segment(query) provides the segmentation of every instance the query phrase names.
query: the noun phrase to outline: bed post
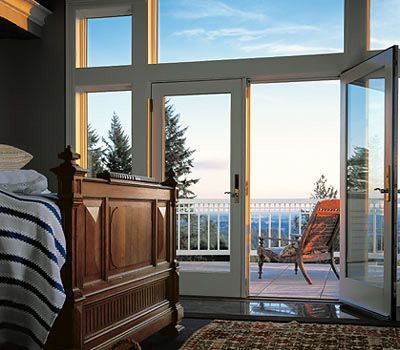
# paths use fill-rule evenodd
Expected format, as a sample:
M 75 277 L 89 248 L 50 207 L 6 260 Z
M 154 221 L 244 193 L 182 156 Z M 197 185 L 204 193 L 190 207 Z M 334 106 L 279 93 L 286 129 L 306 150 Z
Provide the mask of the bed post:
M 168 326 L 162 330 L 162 333 L 172 336 L 177 336 L 185 327 L 180 324 L 183 317 L 184 311 L 179 299 L 179 264 L 176 258 L 176 244 L 177 240 L 176 229 L 176 204 L 178 196 L 177 184 L 178 184 L 175 178 L 175 173 L 171 168 L 166 175 L 166 179 L 161 185 L 173 188 L 173 195 L 171 196 L 170 221 L 170 229 L 173 234 L 171 236 L 171 256 L 172 278 L 170 286 L 170 298 L 172 306 L 174 309 L 173 322 Z
M 79 268 L 76 264 L 77 250 L 75 219 L 77 210 L 82 201 L 82 196 L 81 191 L 83 178 L 86 176 L 87 171 L 79 166 L 76 161 L 81 158 L 79 154 L 72 151 L 71 146 L 67 146 L 63 152 L 58 154 L 58 158 L 64 161 L 57 167 L 50 170 L 57 175 L 58 183 L 58 204 L 62 213 L 63 226 L 66 242 L 67 259 L 61 271 L 62 278 L 66 295 L 66 300 L 64 306 L 57 319 L 48 340 L 46 347 L 52 349 L 54 346 L 59 347 L 61 343 L 64 348 L 79 348 L 83 335 L 78 332 L 82 327 L 79 323 L 82 318 L 81 316 L 83 295 L 80 288 L 81 284 L 80 278 L 77 272 Z

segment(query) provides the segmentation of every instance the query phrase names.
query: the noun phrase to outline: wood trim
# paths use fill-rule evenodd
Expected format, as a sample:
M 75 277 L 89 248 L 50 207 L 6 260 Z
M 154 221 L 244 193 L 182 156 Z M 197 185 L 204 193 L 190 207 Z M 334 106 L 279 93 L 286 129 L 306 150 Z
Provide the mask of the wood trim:
M 52 13 L 52 12 L 40 4 L 33 0 L 0 0 L 0 17 L 2 17 L 13 23 L 19 27 L 37 36 L 41 36 L 41 27 L 45 24 L 45 20 L 48 15 Z
M 87 67 L 87 19 L 85 18 L 77 18 L 76 21 L 76 49 L 75 47 L 76 53 L 76 68 L 82 68 Z
M 147 103 L 148 101 L 147 108 L 147 155 L 146 159 L 147 161 L 146 167 L 147 165 L 147 176 L 151 176 L 152 172 L 152 122 L 153 106 L 153 102 L 152 98 L 148 98 Z
M 75 112 L 76 120 L 75 124 L 76 128 L 76 138 L 75 142 L 77 151 L 81 156 L 78 162 L 81 167 L 86 168 L 88 167 L 88 113 L 88 101 L 87 93 L 82 92 L 80 93 L 76 93 L 76 114 Z
M 148 12 L 147 10 L 148 18 L 148 64 L 158 64 L 158 0 L 148 0 Z

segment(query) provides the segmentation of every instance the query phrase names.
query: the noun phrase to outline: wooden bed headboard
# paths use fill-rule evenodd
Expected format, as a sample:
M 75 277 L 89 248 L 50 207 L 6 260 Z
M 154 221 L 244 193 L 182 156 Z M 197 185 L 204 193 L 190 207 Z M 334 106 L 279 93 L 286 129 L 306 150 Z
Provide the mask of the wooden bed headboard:
M 177 195 L 176 182 L 172 174 L 163 184 L 114 179 L 106 180 L 85 177 L 87 172 L 75 163 L 80 157 L 68 147 L 59 156 L 64 162 L 52 170 L 58 177 L 58 202 L 63 216 L 63 226 L 67 244 L 67 260 L 62 269 L 63 282 L 67 295 L 67 300 L 50 334 L 47 344 L 48 349 L 103 349 L 114 348 L 121 342 L 138 342 L 160 330 L 176 335 L 182 328 L 179 323 L 183 316 L 183 309 L 179 302 L 179 269 L 176 259 L 176 233 L 175 208 Z

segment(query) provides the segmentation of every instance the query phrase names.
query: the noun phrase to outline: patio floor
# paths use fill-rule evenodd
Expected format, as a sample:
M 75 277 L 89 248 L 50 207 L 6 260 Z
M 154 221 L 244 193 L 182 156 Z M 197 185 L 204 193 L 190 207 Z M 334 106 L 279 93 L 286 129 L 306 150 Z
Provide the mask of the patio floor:
M 264 264 L 262 280 L 258 279 L 258 265 L 251 263 L 250 296 L 274 298 L 290 298 L 313 299 L 338 299 L 339 291 L 339 282 L 329 264 L 306 264 L 306 269 L 313 282 L 312 286 L 308 284 L 299 270 L 297 276 L 294 272 L 294 264 L 286 264 L 274 263 Z
M 332 270 L 329 264 L 306 264 L 306 269 L 314 284 L 309 285 L 299 270 L 297 276 L 294 272 L 294 264 L 278 263 L 265 263 L 263 269 L 263 278 L 258 280 L 258 267 L 257 263 L 251 263 L 250 294 L 251 297 L 262 297 L 278 299 L 283 298 L 312 299 L 338 299 L 339 291 L 339 282 Z M 180 262 L 181 270 L 202 271 L 220 271 L 218 272 L 228 271 L 229 267 L 229 263 L 225 262 Z

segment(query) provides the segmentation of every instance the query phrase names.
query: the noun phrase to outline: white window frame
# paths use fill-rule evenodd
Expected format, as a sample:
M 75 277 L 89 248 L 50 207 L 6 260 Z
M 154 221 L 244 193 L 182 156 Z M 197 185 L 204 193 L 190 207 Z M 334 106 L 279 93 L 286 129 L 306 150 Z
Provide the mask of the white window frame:
M 67 0 L 66 30 L 67 34 L 66 89 L 67 93 L 66 102 L 67 114 L 66 135 L 67 143 L 78 149 L 85 147 L 84 140 L 77 130 L 84 130 L 85 124 L 81 122 L 77 123 L 77 116 L 82 115 L 87 107 L 87 102 L 84 97 L 80 100 L 76 96 L 85 96 L 85 92 L 127 90 L 132 90 L 132 134 L 134 154 L 133 169 L 136 174 L 151 175 L 151 134 L 149 129 L 151 125 L 148 102 L 151 97 L 151 84 L 157 82 L 191 81 L 245 78 L 254 83 L 304 81 L 333 80 L 339 78 L 340 73 L 379 51 L 369 51 L 369 0 L 344 0 L 344 44 L 343 53 L 294 56 L 237 59 L 176 63 L 157 63 L 157 22 L 158 0 Z M 83 39 L 79 34 L 79 19 L 83 16 L 109 16 L 119 14 L 132 14 L 132 65 L 126 66 L 76 68 L 77 56 L 75 50 L 78 41 Z

